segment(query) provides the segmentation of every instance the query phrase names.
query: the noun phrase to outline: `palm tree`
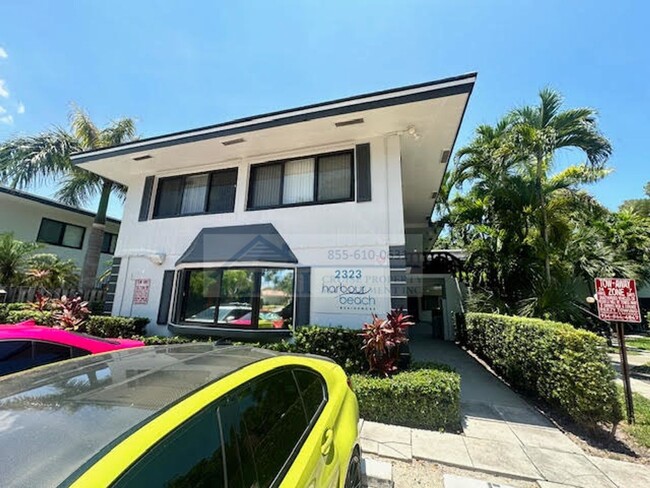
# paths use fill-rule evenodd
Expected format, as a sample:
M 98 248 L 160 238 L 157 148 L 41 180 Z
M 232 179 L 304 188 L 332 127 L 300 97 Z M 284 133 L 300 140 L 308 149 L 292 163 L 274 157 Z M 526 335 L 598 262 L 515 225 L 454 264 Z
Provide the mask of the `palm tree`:
M 99 201 L 93 225 L 89 237 L 88 246 L 81 273 L 81 288 L 92 288 L 95 284 L 106 220 L 107 210 L 111 194 L 123 199 L 125 192 L 124 186 L 77 167 L 71 162 L 70 157 L 72 153 L 113 146 L 135 139 L 135 125 L 133 119 L 125 118 L 117 120 L 100 130 L 83 110 L 75 107 L 70 116 L 71 128 L 69 132 L 59 128 L 35 136 L 19 137 L 0 144 L 0 181 L 14 188 L 23 188 L 37 182 L 57 180 L 61 181 L 55 197 L 63 203 L 74 206 L 80 206 L 88 204 L 99 195 Z
M 469 283 L 481 307 L 495 307 L 502 311 L 575 318 L 581 314 L 567 297 L 575 296 L 575 276 L 587 279 L 585 273 L 575 273 L 572 264 L 578 261 L 575 248 L 569 253 L 567 248 L 575 237 L 575 228 L 584 227 L 589 215 L 602 218 L 606 210 L 580 187 L 603 179 L 611 170 L 591 164 L 573 165 L 553 175 L 549 164 L 543 164 L 541 176 L 536 161 L 530 159 L 530 150 L 523 149 L 518 138 L 518 127 L 510 115 L 498 122 L 496 126 L 479 126 L 472 141 L 458 152 L 452 178 L 461 193 L 450 201 L 448 214 L 440 221 L 452 227 L 452 237 L 468 251 L 467 267 Z M 545 217 L 546 241 L 542 237 L 539 222 L 540 180 L 542 198 L 545 203 Z M 622 269 L 618 258 L 608 254 L 602 257 L 609 269 Z M 553 279 L 549 282 L 544 273 L 547 261 L 549 270 L 553 270 Z M 553 288 L 561 284 L 564 295 L 554 293 Z
M 613 151 L 610 143 L 598 130 L 595 110 L 585 107 L 560 111 L 564 98 L 557 92 L 547 88 L 539 92 L 540 103 L 536 106 L 526 106 L 513 110 L 510 115 L 515 142 L 522 152 L 529 158 L 536 168 L 535 178 L 540 216 L 539 227 L 544 246 L 544 267 L 547 284 L 551 282 L 551 272 L 547 204 L 543 190 L 544 176 L 553 163 L 553 156 L 559 150 L 565 148 L 579 149 L 585 153 L 588 165 L 601 168 Z
M 77 285 L 79 279 L 77 265 L 71 260 L 64 260 L 53 254 L 36 254 L 30 257 L 25 275 L 25 281 L 30 285 L 47 290 L 68 287 Z
M 40 245 L 32 242 L 24 242 L 15 239 L 12 233 L 0 234 L 0 285 L 6 286 L 20 284 L 23 278 L 23 273 L 28 265 L 29 259 L 33 252 L 39 249 Z

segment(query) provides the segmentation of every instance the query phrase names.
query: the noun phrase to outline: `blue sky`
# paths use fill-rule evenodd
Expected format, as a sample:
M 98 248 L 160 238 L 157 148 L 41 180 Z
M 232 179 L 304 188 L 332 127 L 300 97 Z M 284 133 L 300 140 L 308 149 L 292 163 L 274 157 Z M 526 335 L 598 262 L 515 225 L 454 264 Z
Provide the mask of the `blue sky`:
M 650 3 L 638 1 L 413 1 L 350 0 L 304 1 L 128 1 L 92 2 L 23 0 L 19 2 L 3 2 L 0 47 L 0 141 L 15 135 L 33 133 L 66 123 L 71 102 L 85 108 L 99 125 L 121 116 L 135 117 L 141 136 L 151 136 L 285 108 L 476 71 L 480 74 L 456 147 L 467 141 L 477 123 L 491 123 L 513 106 L 533 102 L 540 87 L 550 86 L 564 93 L 568 106 L 593 106 L 599 110 L 602 130 L 612 141 L 615 151 L 609 162 L 615 173 L 589 189 L 604 203 L 614 209 L 624 199 L 641 197 L 643 184 L 650 179 L 647 142 L 650 125 L 650 40 L 649 31 Z M 581 161 L 578 154 L 560 155 L 558 165 Z M 34 190 L 43 194 L 52 194 L 52 184 Z M 122 209 L 114 203 L 109 213 L 119 217 Z

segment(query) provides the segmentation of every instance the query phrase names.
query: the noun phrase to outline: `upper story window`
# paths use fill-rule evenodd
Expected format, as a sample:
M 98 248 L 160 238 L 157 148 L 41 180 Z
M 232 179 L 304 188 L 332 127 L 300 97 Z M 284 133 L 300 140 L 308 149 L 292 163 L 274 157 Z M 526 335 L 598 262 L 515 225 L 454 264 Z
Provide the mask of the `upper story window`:
M 85 228 L 81 226 L 66 223 L 46 218 L 43 218 L 38 232 L 37 241 L 43 243 L 66 247 L 78 249 L 82 249 L 85 232 Z
M 117 240 L 117 234 L 111 233 L 106 231 L 104 234 L 102 246 L 101 251 L 103 253 L 110 254 L 114 254 Z
M 156 202 L 153 214 L 154 218 L 161 218 L 212 213 L 225 213 L 234 211 L 237 176 L 237 167 L 213 172 L 161 178 L 158 183 L 158 187 L 156 195 Z
M 315 156 L 254 165 L 251 168 L 248 202 L 248 210 L 274 208 L 279 207 L 350 201 L 354 199 L 353 155 L 352 150 Z

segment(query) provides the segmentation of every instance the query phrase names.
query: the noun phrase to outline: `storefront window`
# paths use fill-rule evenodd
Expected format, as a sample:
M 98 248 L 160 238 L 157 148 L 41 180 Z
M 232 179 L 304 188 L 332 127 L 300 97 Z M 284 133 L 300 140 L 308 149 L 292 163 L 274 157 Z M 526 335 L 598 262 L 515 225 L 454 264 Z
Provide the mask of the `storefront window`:
M 179 317 L 181 322 L 207 326 L 248 329 L 281 329 L 291 327 L 293 319 L 294 270 L 281 268 L 220 268 L 220 269 L 183 270 L 184 275 Z
M 254 302 L 255 272 L 249 269 L 228 269 L 221 272 L 221 285 L 218 316 L 216 321 L 220 325 L 232 325 L 244 327 L 253 327 L 253 322 L 251 319 Z
M 218 294 L 219 274 L 217 270 L 200 270 L 188 270 L 185 278 L 185 298 L 183 306 L 183 315 L 184 321 L 189 322 L 203 324 L 213 324 L 215 308 L 218 300 Z
M 294 271 L 287 269 L 264 269 L 261 277 L 260 300 L 260 313 L 259 328 L 279 328 L 278 324 L 289 325 L 292 323 L 293 313 L 293 301 Z

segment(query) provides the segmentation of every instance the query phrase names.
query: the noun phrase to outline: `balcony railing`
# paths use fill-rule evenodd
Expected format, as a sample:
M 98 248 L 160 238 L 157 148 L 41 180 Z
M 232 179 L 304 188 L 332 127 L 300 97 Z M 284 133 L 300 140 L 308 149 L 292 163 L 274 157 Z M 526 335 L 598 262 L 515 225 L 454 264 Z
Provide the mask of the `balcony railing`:
M 430 251 L 426 252 L 406 252 L 406 263 L 407 267 L 411 267 L 413 272 L 425 274 L 451 274 L 458 277 L 463 270 L 463 261 L 457 256 L 448 251 Z

